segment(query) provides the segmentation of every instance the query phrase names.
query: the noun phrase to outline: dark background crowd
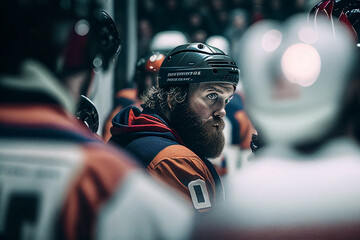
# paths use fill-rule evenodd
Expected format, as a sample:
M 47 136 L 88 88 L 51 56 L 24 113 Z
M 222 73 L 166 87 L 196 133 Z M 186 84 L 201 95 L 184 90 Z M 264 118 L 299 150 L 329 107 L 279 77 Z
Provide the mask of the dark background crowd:
M 138 29 L 138 56 L 148 52 L 151 40 L 155 34 L 162 31 L 175 30 L 180 31 L 186 35 L 190 42 L 205 42 L 208 37 L 215 35 L 219 35 L 225 37 L 229 42 L 231 49 L 235 42 L 239 40 L 247 28 L 254 23 L 263 19 L 272 19 L 282 21 L 294 14 L 301 12 L 307 11 L 310 5 L 309 0 L 295 0 L 293 1 L 285 0 L 189 0 L 139 0 L 137 9 Z

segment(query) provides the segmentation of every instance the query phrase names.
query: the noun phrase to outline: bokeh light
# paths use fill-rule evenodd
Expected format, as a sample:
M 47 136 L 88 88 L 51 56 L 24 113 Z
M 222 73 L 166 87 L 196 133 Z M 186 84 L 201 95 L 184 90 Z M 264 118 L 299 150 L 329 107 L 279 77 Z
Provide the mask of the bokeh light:
M 83 36 L 87 35 L 90 29 L 90 25 L 88 21 L 84 19 L 82 19 L 78 21 L 75 25 L 75 31 L 78 35 Z
M 287 80 L 293 83 L 299 84 L 301 86 L 306 87 L 310 86 L 315 83 L 319 76 L 321 68 L 321 59 L 319 54 L 316 49 L 312 46 L 307 44 L 300 43 L 289 46 L 284 53 L 281 60 L 281 65 L 283 73 Z
M 282 35 L 281 32 L 275 29 L 274 29 L 267 31 L 262 38 L 261 43 L 262 48 L 266 51 L 268 52 L 273 51 L 278 48 L 280 44 L 282 39 Z

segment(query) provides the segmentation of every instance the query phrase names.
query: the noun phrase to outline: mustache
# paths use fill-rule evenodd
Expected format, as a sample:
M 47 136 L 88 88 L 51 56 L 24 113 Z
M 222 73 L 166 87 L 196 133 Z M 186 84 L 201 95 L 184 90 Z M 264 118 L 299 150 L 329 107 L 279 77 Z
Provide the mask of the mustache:
M 223 130 L 225 126 L 225 122 L 220 118 L 215 118 L 211 120 L 209 120 L 203 125 L 205 125 L 209 127 L 215 127 L 220 130 Z

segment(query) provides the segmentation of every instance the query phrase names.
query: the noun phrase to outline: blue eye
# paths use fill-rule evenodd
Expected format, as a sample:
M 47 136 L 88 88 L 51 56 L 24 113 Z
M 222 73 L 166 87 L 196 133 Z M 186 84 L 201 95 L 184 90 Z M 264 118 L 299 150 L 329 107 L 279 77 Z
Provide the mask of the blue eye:
M 225 100 L 225 104 L 227 104 L 232 100 L 233 96 L 231 96 L 231 97 Z
M 217 99 L 218 95 L 215 93 L 210 93 L 212 94 L 208 94 L 207 96 L 210 100 L 214 100 Z

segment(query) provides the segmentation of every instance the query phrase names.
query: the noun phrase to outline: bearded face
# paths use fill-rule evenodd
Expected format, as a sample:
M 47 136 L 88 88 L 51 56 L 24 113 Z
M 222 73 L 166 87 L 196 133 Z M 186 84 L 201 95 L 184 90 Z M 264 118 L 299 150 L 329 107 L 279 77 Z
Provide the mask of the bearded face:
M 172 126 L 182 139 L 187 147 L 201 157 L 206 158 L 214 158 L 220 156 L 221 153 L 224 147 L 225 141 L 223 132 L 224 126 L 224 121 L 219 117 L 214 116 L 213 118 L 204 120 L 199 117 L 197 113 L 190 108 L 188 101 L 183 103 L 177 104 L 173 110 L 170 114 L 170 121 Z

